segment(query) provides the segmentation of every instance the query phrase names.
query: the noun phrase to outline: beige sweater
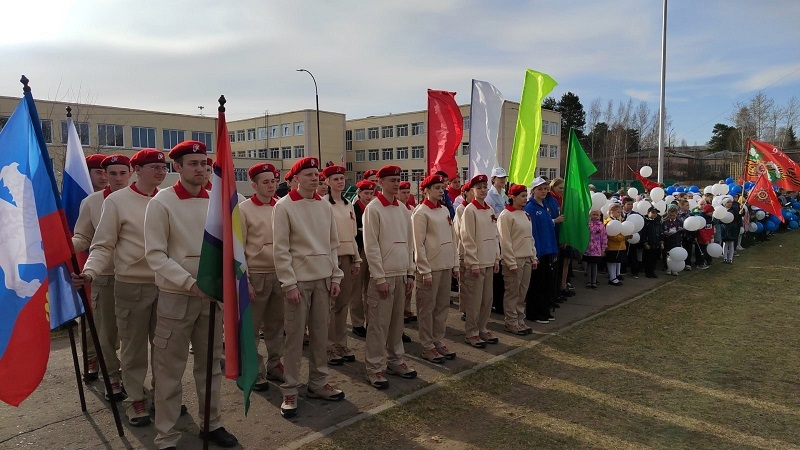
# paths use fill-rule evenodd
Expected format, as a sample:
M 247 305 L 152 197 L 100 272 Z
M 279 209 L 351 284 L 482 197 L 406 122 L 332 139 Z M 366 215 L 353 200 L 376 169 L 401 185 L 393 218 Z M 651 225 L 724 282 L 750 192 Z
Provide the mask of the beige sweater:
M 497 234 L 496 218 L 491 207 L 487 203 L 485 209 L 476 208 L 476 201 L 466 207 L 460 222 L 461 240 L 464 250 L 464 266 L 469 269 L 477 269 L 491 267 L 500 261 L 500 255 Z
M 274 199 L 269 203 L 262 203 L 255 195 L 249 199 L 239 204 L 240 211 L 245 253 L 249 273 L 275 273 L 275 266 L 273 256 L 273 228 L 272 224 L 275 203 Z
M 532 223 L 530 218 L 524 210 L 512 210 L 506 207 L 498 217 L 497 226 L 499 236 L 502 260 L 505 267 L 511 269 L 517 269 L 517 259 L 526 258 L 531 258 L 531 262 L 536 261 L 536 252 L 532 232 Z
M 344 274 L 338 266 L 338 252 L 339 242 L 336 224 L 330 203 L 321 200 L 319 196 L 307 200 L 294 190 L 276 203 L 273 215 L 273 253 L 277 276 L 285 293 L 297 287 L 297 282 L 329 279 L 333 282 L 340 283 Z
M 83 270 L 94 278 L 108 267 L 115 268 L 115 279 L 129 283 L 154 283 L 155 275 L 145 259 L 144 225 L 146 209 L 151 197 L 137 192 L 131 186 L 110 194 L 103 204 L 103 211 L 92 242 L 90 254 Z
M 410 211 L 395 198 L 394 203 L 389 204 L 380 192 L 367 206 L 364 214 L 363 229 L 365 255 L 369 264 L 370 276 L 379 284 L 385 283 L 387 277 L 414 275 L 415 267 L 413 258 L 414 244 Z
M 463 264 L 464 256 L 464 251 L 460 235 L 460 226 L 464 211 L 466 207 L 466 204 L 462 203 L 455 208 L 455 215 L 453 223 L 456 239 L 457 251 L 459 262 Z
M 180 199 L 174 186 L 159 191 L 148 203 L 145 215 L 145 256 L 150 267 L 155 273 L 155 284 L 164 291 L 179 294 L 190 295 L 190 290 L 196 281 L 205 225 L 210 199 L 201 197 Z
M 96 233 L 96 229 L 100 221 L 104 200 L 108 194 L 106 190 L 101 190 L 93 193 L 88 196 L 81 202 L 78 219 L 76 220 L 72 242 L 76 252 L 79 253 L 89 249 Z M 114 269 L 113 264 L 105 266 L 95 274 L 93 274 L 93 278 L 97 278 L 97 275 L 109 276 L 114 274 Z
M 360 266 L 361 260 L 355 239 L 357 228 L 355 214 L 352 203 L 345 204 L 340 198 L 336 203 L 331 205 L 336 223 L 340 246 L 337 252 L 339 256 L 353 256 L 353 261 L 356 266 Z M 330 203 L 328 195 L 322 197 L 322 201 Z
M 415 247 L 415 261 L 417 271 L 422 275 L 423 279 L 432 278 L 431 271 L 450 270 L 458 266 L 458 256 L 455 244 L 455 232 L 448 210 L 440 205 L 434 205 L 426 199 L 412 213 L 412 222 Z

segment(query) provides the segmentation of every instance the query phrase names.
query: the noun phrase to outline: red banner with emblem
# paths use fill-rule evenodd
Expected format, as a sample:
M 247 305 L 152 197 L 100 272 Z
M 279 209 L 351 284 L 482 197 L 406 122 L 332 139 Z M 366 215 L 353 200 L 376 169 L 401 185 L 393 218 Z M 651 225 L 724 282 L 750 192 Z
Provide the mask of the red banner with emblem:
M 800 168 L 796 162 L 790 158 L 775 146 L 769 143 L 752 140 L 748 141 L 748 151 L 744 174 L 744 181 L 757 181 L 763 173 L 766 177 L 768 182 L 778 187 L 791 191 L 800 191 Z
M 784 222 L 780 204 L 771 183 L 768 180 L 766 174 L 761 174 L 749 195 L 747 199 L 747 203 L 753 206 L 761 209 L 768 213 L 779 217 L 782 222 Z

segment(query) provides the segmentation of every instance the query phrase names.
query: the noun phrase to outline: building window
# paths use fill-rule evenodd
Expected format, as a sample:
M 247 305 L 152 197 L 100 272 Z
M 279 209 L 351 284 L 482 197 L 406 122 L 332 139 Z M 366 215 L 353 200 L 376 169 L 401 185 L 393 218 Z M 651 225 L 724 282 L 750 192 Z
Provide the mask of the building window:
M 468 167 L 462 167 L 461 170 L 461 180 L 466 181 L 468 181 L 468 177 L 469 171 Z
M 257 138 L 260 140 L 265 140 L 267 137 L 267 131 L 266 127 L 261 127 L 257 128 Z
M 558 123 L 556 122 L 551 122 L 550 125 L 550 134 L 553 135 L 557 135 L 559 134 L 559 130 Z
M 468 131 L 470 128 L 470 116 L 463 116 L 463 120 L 462 122 L 464 131 Z
M 132 129 L 132 148 L 155 148 L 156 146 L 155 138 L 156 134 L 156 128 L 138 127 L 133 126 Z
M 246 154 L 246 152 L 244 151 L 239 151 L 235 153 L 238 158 L 244 158 Z
M 274 125 L 269 127 L 269 137 L 272 138 L 277 138 L 278 136 L 278 132 L 279 128 L 278 125 Z
M 548 175 L 548 169 L 546 168 L 539 168 L 539 176 L 542 177 L 547 177 Z
M 256 138 L 256 129 L 254 128 L 250 129 L 247 129 L 247 139 L 248 141 L 255 140 Z
M 366 151 L 364 150 L 358 150 L 356 151 L 355 152 L 355 162 L 365 162 L 366 160 Z
M 412 135 L 420 135 L 424 133 L 425 132 L 424 127 L 424 123 L 422 122 L 418 122 L 416 123 L 412 123 L 411 126 L 411 131 Z
M 267 157 L 267 150 L 265 149 L 259 149 L 258 152 L 258 158 L 262 159 L 266 159 Z
M 346 130 L 345 133 L 345 141 L 346 151 L 352 151 L 352 130 Z
M 470 151 L 470 147 L 468 142 L 464 142 L 466 143 L 462 143 L 461 150 L 461 154 L 462 156 L 466 156 L 469 155 Z
M 424 176 L 424 170 L 422 169 L 412 169 L 411 174 L 412 180 L 415 181 L 419 182 L 423 180 Z
M 543 134 L 549 134 L 549 122 L 545 120 L 543 120 L 542 131 Z
M 381 129 L 382 138 L 391 138 L 393 137 L 394 127 L 392 126 L 383 126 Z
M 368 150 L 368 157 L 369 161 L 378 161 L 379 159 L 379 150 L 375 149 L 372 149 Z
M 404 137 L 408 136 L 408 124 L 404 124 L 400 125 L 396 125 L 396 133 L 397 137 Z
M 550 149 L 549 156 L 551 158 L 558 158 L 558 146 L 554 145 L 550 145 Z
M 90 144 L 89 123 L 77 123 L 73 122 L 79 135 L 82 146 L 89 146 Z M 68 136 L 67 129 L 67 122 L 62 120 L 61 125 L 61 137 L 62 135 L 61 143 L 66 145 Z M 2 125 L 6 124 L 1 120 L 4 119 L 7 121 L 7 118 L 0 118 L 0 129 L 2 129 Z
M 302 136 L 304 133 L 304 122 L 295 122 L 294 125 L 294 135 L 297 136 Z
M 305 157 L 304 146 L 300 145 L 302 146 L 294 146 L 294 158 L 301 158 Z
M 408 147 L 398 147 L 396 150 L 396 159 L 401 160 L 407 160 L 408 158 Z
M 185 132 L 180 130 L 173 130 L 163 129 L 163 144 L 165 150 L 169 150 L 181 142 L 185 141 Z
M 552 180 L 558 177 L 558 172 L 556 168 L 551 168 L 549 171 L 549 179 Z
M 365 129 L 356 129 L 355 132 L 355 140 L 357 141 L 361 141 L 365 140 Z
M 382 159 L 385 160 L 392 160 L 393 158 L 393 153 L 394 153 L 392 148 L 384 148 L 386 149 L 382 149 Z
M 206 132 L 192 131 L 192 140 L 203 142 L 206 146 L 208 152 L 213 152 L 213 136 L 211 132 Z
M 282 124 L 281 126 L 282 132 L 282 136 L 284 137 L 291 136 L 292 129 L 291 128 L 291 124 L 287 124 L 289 123 L 285 124 Z
M 356 171 L 355 174 L 355 180 L 360 181 L 362 180 L 363 176 L 363 171 Z
M 269 151 L 269 158 L 272 159 L 280 159 L 280 149 L 276 147 L 277 148 L 270 148 Z
M 124 147 L 123 130 L 123 125 L 105 124 L 98 124 L 98 145 L 102 147 Z
M 353 168 L 353 163 L 351 162 L 346 162 L 345 164 L 345 168 L 347 172 L 352 172 Z
M 237 142 L 241 142 L 245 141 L 245 130 L 237 130 L 236 133 L 236 140 Z
M 412 146 L 411 149 L 411 159 L 423 159 L 424 157 L 424 146 Z
M 42 130 L 45 142 L 45 143 L 49 144 L 53 144 L 53 137 L 52 120 L 40 120 Z
M 245 168 L 234 168 L 234 172 L 235 178 L 236 181 L 243 182 L 248 181 L 247 169 Z
M 235 132 L 231 131 L 229 131 L 229 141 L 232 143 L 236 141 L 235 138 Z
M 248 150 L 247 153 L 247 158 L 251 158 L 252 159 L 256 158 L 256 150 Z
M 1 131 L 9 119 L 9 117 L 0 117 L 0 129 Z M 65 123 L 67 122 L 63 122 L 61 123 Z
M 281 155 L 282 159 L 291 159 L 291 155 L 292 155 L 291 151 L 291 147 L 281 147 Z
M 539 155 L 539 157 L 543 157 L 541 158 L 547 157 L 548 152 L 546 144 L 540 144 Z
M 402 170 L 401 171 L 401 181 L 409 181 L 409 171 L 406 169 Z
M 378 127 L 371 127 L 373 128 L 368 128 L 368 138 L 371 139 L 378 139 L 379 135 L 379 131 Z

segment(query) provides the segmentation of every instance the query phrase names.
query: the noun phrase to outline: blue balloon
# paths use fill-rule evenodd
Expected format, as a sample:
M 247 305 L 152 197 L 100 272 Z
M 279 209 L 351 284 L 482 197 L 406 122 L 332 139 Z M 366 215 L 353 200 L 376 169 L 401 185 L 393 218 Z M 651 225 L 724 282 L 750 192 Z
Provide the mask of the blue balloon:
M 755 183 L 749 181 L 744 183 L 744 189 L 750 191 L 754 187 Z
M 763 232 L 765 227 L 764 226 L 761 222 L 756 222 L 757 230 L 756 228 L 756 233 L 759 234 Z
M 792 202 L 792 207 L 797 210 L 800 210 L 800 202 Z
M 680 186 L 675 189 L 677 191 L 675 192 L 681 193 L 685 192 L 685 191 L 684 187 Z
M 674 186 L 668 186 L 665 190 L 666 194 L 668 195 L 672 195 L 675 193 L 676 189 Z
M 779 217 L 775 215 L 771 215 L 767 218 L 767 222 L 773 223 L 777 224 L 776 225 L 781 223 L 781 221 Z
M 730 190 L 730 193 L 733 195 L 737 195 L 741 193 L 742 191 L 742 187 L 738 185 L 734 185 Z
M 725 183 L 729 185 L 732 184 L 734 184 L 735 180 L 731 177 L 729 177 L 725 179 Z
M 779 225 L 772 221 L 767 221 L 764 226 L 765 230 L 769 232 L 773 232 L 777 230 Z
M 689 187 L 689 192 L 694 193 L 699 193 L 700 191 L 699 187 L 695 185 Z
M 797 229 L 799 225 L 800 226 L 796 220 L 792 220 L 791 222 L 790 220 L 788 227 L 791 229 Z

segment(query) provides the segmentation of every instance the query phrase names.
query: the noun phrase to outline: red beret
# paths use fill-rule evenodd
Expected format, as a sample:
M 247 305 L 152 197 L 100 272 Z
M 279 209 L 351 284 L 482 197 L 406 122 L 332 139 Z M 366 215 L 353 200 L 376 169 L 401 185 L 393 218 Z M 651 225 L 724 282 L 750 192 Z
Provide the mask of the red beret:
M 345 167 L 334 165 L 326 167 L 325 168 L 322 173 L 326 178 L 336 174 L 339 174 L 344 175 L 346 171 Z
M 462 195 L 470 190 L 470 182 L 468 181 L 462 185 L 461 190 Z
M 92 154 L 85 158 L 88 169 L 102 169 L 102 162 L 106 156 L 101 154 Z
M 712 213 L 714 212 L 714 208 L 712 205 L 708 204 L 707 204 L 703 206 L 703 212 L 706 213 Z
M 294 175 L 291 169 L 284 175 L 284 181 L 288 182 L 292 179 Z
M 365 190 L 375 190 L 376 186 L 376 185 L 373 181 L 367 180 L 363 180 L 359 182 L 356 184 L 357 189 L 364 191 Z
M 377 176 L 379 171 L 371 169 L 366 171 L 365 171 L 363 175 L 363 179 L 366 180 L 373 176 Z
M 256 176 L 262 173 L 272 173 L 276 180 L 280 178 L 280 172 L 270 163 L 258 163 L 249 168 L 248 173 L 249 178 L 254 181 Z
M 319 169 L 319 160 L 315 157 L 305 157 L 297 161 L 292 167 L 290 171 L 292 175 L 295 175 L 302 171 L 302 170 L 310 168 Z
M 129 158 L 127 156 L 119 154 L 113 154 L 115 155 L 110 155 L 104 158 L 101 164 L 102 168 L 106 169 L 109 165 L 124 165 L 130 167 L 131 163 Z
M 391 176 L 401 176 L 402 169 L 398 166 L 392 165 L 386 165 L 380 169 L 377 173 L 378 179 Z
M 205 144 L 201 142 L 189 140 L 190 141 L 184 141 L 178 144 L 170 150 L 169 157 L 174 160 L 183 156 L 187 154 L 201 154 L 205 155 L 207 153 Z
M 437 183 L 446 183 L 447 179 L 443 176 L 438 174 L 432 174 L 427 177 L 421 182 L 420 187 L 423 189 L 427 188 Z
M 411 189 L 411 185 L 410 182 L 406 181 L 402 181 L 399 186 L 399 189 Z
M 526 186 L 521 184 L 514 184 L 508 191 L 508 195 L 513 196 L 515 196 L 525 192 L 527 192 Z
M 488 177 L 485 175 L 475 175 L 469 182 L 470 188 L 472 188 L 474 184 L 481 183 L 488 183 Z
M 166 163 L 164 155 L 161 151 L 155 149 L 147 148 L 148 149 L 143 149 L 135 153 L 131 159 L 130 162 L 132 166 L 143 166 L 150 163 Z
M 325 176 L 323 172 L 319 172 L 318 177 L 319 175 L 319 180 L 320 182 L 324 182 L 325 181 L 327 177 Z

